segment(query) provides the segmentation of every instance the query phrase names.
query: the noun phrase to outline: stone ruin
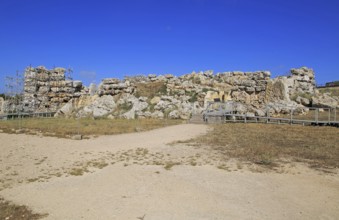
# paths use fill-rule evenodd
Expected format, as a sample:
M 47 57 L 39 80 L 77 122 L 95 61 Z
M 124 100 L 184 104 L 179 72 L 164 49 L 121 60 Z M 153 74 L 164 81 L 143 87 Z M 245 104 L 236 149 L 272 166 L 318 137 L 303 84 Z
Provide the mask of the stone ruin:
M 43 67 L 26 68 L 25 77 L 24 112 L 33 112 L 56 111 L 56 117 L 92 117 L 125 118 L 129 119 L 140 118 L 154 118 L 189 119 L 192 114 L 202 113 L 206 108 L 209 102 L 218 101 L 223 102 L 232 100 L 239 104 L 236 110 L 240 113 L 249 112 L 255 115 L 263 116 L 268 105 L 273 106 L 274 114 L 279 114 L 284 112 L 283 106 L 292 106 L 302 113 L 306 110 L 305 106 L 332 107 L 338 106 L 339 98 L 320 95 L 315 86 L 315 79 L 313 70 L 305 67 L 291 70 L 289 75 L 271 79 L 270 71 L 243 72 L 239 71 L 225 72 L 214 74 L 213 71 L 194 72 L 177 77 L 171 74 L 159 75 L 152 74 L 146 75 L 139 75 L 122 79 L 112 78 L 105 78 L 98 86 L 91 84 L 88 88 L 82 85 L 81 81 L 66 80 L 64 68 L 56 68 L 49 70 Z
M 66 69 L 62 68 L 56 68 L 49 70 L 42 66 L 38 66 L 40 67 L 34 68 L 30 67 L 26 68 L 24 75 L 24 86 L 23 109 L 24 112 L 55 112 L 66 103 L 70 101 L 73 98 L 77 98 L 81 96 L 83 87 L 82 82 L 80 81 L 67 80 L 65 76 Z
M 236 71 L 213 74 L 213 71 L 195 72 L 178 77 L 171 74 L 159 75 L 151 74 L 147 75 L 140 75 L 132 77 L 126 77 L 122 80 L 115 78 L 109 78 L 103 79 L 97 90 L 96 95 L 92 98 L 81 98 L 77 101 L 70 103 L 60 110 L 57 115 L 62 116 L 67 116 L 72 115 L 76 117 L 84 117 L 89 116 L 98 117 L 107 116 L 111 118 L 173 118 L 188 119 L 193 114 L 198 114 L 204 111 L 209 102 L 218 101 L 228 101 L 232 100 L 239 103 L 237 111 L 240 113 L 247 112 L 251 112 L 256 115 L 264 116 L 267 105 L 274 106 L 272 114 L 279 114 L 285 111 L 284 106 L 288 106 L 299 109 L 296 111 L 302 113 L 307 110 L 304 106 L 309 106 L 316 105 L 316 98 L 319 94 L 315 86 L 314 71 L 308 68 L 304 67 L 299 69 L 292 69 L 289 75 L 272 79 L 269 71 L 244 72 Z M 331 98 L 332 102 L 320 103 L 324 107 L 333 107 L 338 104 L 338 100 Z

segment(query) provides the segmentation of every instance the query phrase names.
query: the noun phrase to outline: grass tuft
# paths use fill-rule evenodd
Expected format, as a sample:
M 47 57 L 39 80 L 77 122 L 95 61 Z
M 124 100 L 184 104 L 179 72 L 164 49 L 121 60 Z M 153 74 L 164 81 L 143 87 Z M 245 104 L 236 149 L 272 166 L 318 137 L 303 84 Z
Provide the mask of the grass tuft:
M 20 205 L 16 205 L 4 200 L 4 199 L 0 197 L 0 219 L 9 220 L 13 219 L 31 220 L 35 220 L 43 218 L 48 216 L 48 214 L 38 214 L 31 212 L 33 211 L 29 209 L 25 206 Z
M 171 170 L 172 167 L 176 165 L 180 165 L 180 163 L 178 162 L 169 161 L 165 163 L 164 169 L 169 170 Z

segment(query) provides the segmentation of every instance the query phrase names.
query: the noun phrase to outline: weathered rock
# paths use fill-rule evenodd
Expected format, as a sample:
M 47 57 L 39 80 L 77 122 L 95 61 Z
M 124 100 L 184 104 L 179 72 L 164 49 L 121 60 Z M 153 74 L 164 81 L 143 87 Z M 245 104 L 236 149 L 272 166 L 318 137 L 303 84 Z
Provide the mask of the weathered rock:
M 156 111 L 152 113 L 151 116 L 152 118 L 159 119 L 163 119 L 164 117 L 164 113 L 160 111 Z
M 309 99 L 298 96 L 296 99 L 296 101 L 298 104 L 302 104 L 302 105 L 306 106 L 310 105 L 310 100 Z
M 174 75 L 170 74 L 167 74 L 163 76 L 167 79 L 171 79 L 174 78 Z
M 106 78 L 102 80 L 102 83 L 105 84 L 117 84 L 121 81 L 119 79 L 115 78 Z
M 75 80 L 77 81 L 73 81 L 73 87 L 76 88 L 81 88 L 82 86 L 82 81 L 81 81 Z
M 158 104 L 160 102 L 161 98 L 157 96 L 156 96 L 152 98 L 150 102 L 152 104 Z
M 251 112 L 247 112 L 246 115 L 248 117 L 255 117 L 255 113 Z
M 155 110 L 159 110 L 163 111 L 164 110 L 169 106 L 170 102 L 166 101 L 160 100 L 154 107 Z
M 131 110 L 127 112 L 122 115 L 122 118 L 129 119 L 135 119 L 136 117 L 136 113 L 134 109 L 131 109 Z
M 74 110 L 73 102 L 71 101 L 69 101 L 56 112 L 55 117 L 61 117 L 65 116 L 66 117 L 71 115 Z
M 169 113 L 168 118 L 173 119 L 179 119 L 180 118 L 179 111 L 178 110 L 174 110 Z
M 161 118 L 166 117 L 188 119 L 192 113 L 197 114 L 202 112 L 209 102 L 226 102 L 231 100 L 240 103 L 236 110 L 241 113 L 251 112 L 257 115 L 263 115 L 263 111 L 268 103 L 276 103 L 285 104 L 290 102 L 296 104 L 293 100 L 303 105 L 310 105 L 309 99 L 304 97 L 316 97 L 312 100 L 315 104 L 324 105 L 318 99 L 328 99 L 326 106 L 332 105 L 338 100 L 320 96 L 315 89 L 314 71 L 307 68 L 291 69 L 291 75 L 270 80 L 271 73 L 267 71 L 245 72 L 238 71 L 217 73 L 213 76 L 213 71 L 195 72 L 178 77 L 171 74 L 160 75 L 150 74 L 146 76 L 139 75 L 132 77 L 127 77 L 123 80 L 112 78 L 104 78 L 96 90 L 94 83 L 88 88 L 82 85 L 81 81 L 70 81 L 65 79 L 65 69 L 58 69 L 48 70 L 42 66 L 37 68 L 27 68 L 25 74 L 25 96 L 24 109 L 34 109 L 33 106 L 38 106 L 38 110 L 44 110 L 43 106 L 51 106 L 55 110 L 59 110 L 57 115 L 70 115 L 100 117 L 111 115 L 115 118 L 123 117 L 128 118 L 145 118 L 152 117 Z M 92 97 L 91 101 L 81 106 L 75 101 L 68 100 L 81 100 L 87 96 Z M 275 104 L 273 112 L 279 114 L 289 110 Z M 100 102 L 100 97 L 111 97 L 111 104 L 107 105 Z M 146 94 L 150 97 L 138 97 Z M 65 104 L 67 102 L 73 102 L 73 104 Z
M 105 95 L 95 99 L 94 102 L 89 105 L 84 107 L 83 109 L 78 112 L 78 116 L 81 117 L 85 117 L 92 116 L 95 118 L 102 117 L 106 115 L 107 115 L 115 110 L 116 105 L 112 96 Z
M 313 107 L 328 108 L 335 108 L 339 106 L 339 102 L 334 98 L 325 93 L 325 94 L 320 95 L 318 96 L 312 97 L 311 102 Z
M 76 135 L 74 135 L 70 138 L 73 140 L 82 140 L 82 135 L 78 134 Z
M 26 68 L 24 75 L 24 91 L 25 91 L 23 103 L 24 103 L 24 112 L 41 112 L 56 111 L 60 109 L 63 105 L 73 97 L 78 97 L 83 94 L 81 91 L 83 87 L 81 81 L 76 81 L 66 80 L 65 74 L 66 70 L 60 67 L 49 70 L 42 66 L 36 68 L 30 67 Z
M 243 114 L 247 112 L 247 108 L 246 105 L 239 103 L 238 102 L 235 108 L 235 111 L 239 114 Z
M 15 130 L 16 135 L 17 134 L 21 134 L 25 132 L 25 130 L 23 129 L 19 129 Z
M 255 92 L 255 88 L 253 87 L 246 87 L 246 90 L 245 88 L 246 92 L 251 93 Z
M 152 117 L 152 113 L 148 111 L 144 111 L 146 112 L 141 112 L 137 113 L 138 117 L 139 118 L 143 119 L 144 118 L 151 118 Z
M 213 76 L 213 70 L 210 70 L 206 71 L 202 74 L 204 74 L 204 76 L 211 77 Z
M 255 115 L 258 116 L 262 117 L 266 116 L 266 111 L 265 111 L 262 109 L 256 109 L 255 111 Z
M 97 88 L 95 84 L 93 83 L 91 83 L 89 87 L 89 95 L 92 96 L 96 94 Z

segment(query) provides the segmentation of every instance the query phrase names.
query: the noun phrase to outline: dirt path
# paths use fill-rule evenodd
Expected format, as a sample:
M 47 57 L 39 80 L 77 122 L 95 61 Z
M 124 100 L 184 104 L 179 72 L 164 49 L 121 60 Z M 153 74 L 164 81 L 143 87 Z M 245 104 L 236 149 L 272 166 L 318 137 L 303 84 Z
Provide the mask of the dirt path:
M 100 137 L 95 139 L 78 141 L 34 136 L 0 134 L 0 188 L 0 195 L 13 202 L 29 206 L 36 212 L 50 214 L 46 219 L 210 219 L 336 219 L 339 215 L 339 175 L 320 173 L 302 166 L 294 165 L 281 173 L 256 173 L 234 166 L 226 170 L 217 168 L 216 156 L 209 152 L 182 144 L 172 146 L 167 143 L 192 138 L 206 132 L 209 127 L 202 125 L 189 125 L 185 124 L 139 133 Z

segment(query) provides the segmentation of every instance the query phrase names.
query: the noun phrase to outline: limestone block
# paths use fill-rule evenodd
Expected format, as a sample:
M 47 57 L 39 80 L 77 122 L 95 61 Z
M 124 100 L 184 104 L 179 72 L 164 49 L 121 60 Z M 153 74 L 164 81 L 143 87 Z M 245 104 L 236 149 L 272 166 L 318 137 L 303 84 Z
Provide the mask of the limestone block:
M 73 81 L 69 80 L 65 80 L 64 83 L 65 83 L 65 87 L 73 87 Z
M 54 72 L 59 73 L 65 73 L 66 71 L 66 69 L 61 67 L 56 67 L 55 69 L 54 67 Z
M 73 87 L 76 88 L 81 88 L 82 86 L 82 81 L 75 80 L 74 82 L 73 80 Z
M 41 86 L 40 88 L 39 86 L 38 93 L 42 94 L 46 93 L 50 91 L 50 88 L 47 86 Z
M 151 116 L 152 118 L 159 119 L 163 119 L 164 117 L 164 113 L 160 111 L 156 111 L 152 113 Z
M 245 91 L 246 89 L 246 92 L 251 93 L 255 91 L 255 88 L 253 87 L 246 87 Z
M 174 78 L 174 75 L 172 74 L 166 74 L 163 76 L 167 79 L 171 79 Z
M 128 87 L 123 90 L 126 94 L 127 93 L 132 94 L 134 92 L 135 88 L 133 87 Z
M 34 86 L 25 86 L 24 89 L 25 92 L 28 93 L 35 93 L 36 91 L 36 87 Z
M 102 80 L 103 84 L 116 84 L 120 82 L 120 80 L 116 78 L 106 78 Z
M 150 102 L 152 104 L 156 104 L 160 102 L 161 98 L 157 96 L 156 96 L 152 98 Z

